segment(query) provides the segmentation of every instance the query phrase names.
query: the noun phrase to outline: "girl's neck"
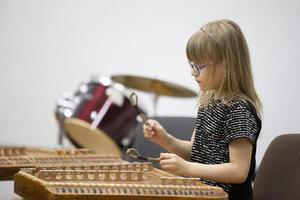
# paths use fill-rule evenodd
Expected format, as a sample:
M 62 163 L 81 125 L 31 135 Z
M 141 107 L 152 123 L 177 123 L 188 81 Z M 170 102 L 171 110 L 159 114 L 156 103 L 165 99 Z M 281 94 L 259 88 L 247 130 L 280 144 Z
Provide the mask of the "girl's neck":
M 232 95 L 227 94 L 229 93 L 224 92 L 220 92 L 213 90 L 212 93 L 212 97 L 211 95 L 212 99 L 217 100 L 221 100 L 228 99 L 232 98 Z

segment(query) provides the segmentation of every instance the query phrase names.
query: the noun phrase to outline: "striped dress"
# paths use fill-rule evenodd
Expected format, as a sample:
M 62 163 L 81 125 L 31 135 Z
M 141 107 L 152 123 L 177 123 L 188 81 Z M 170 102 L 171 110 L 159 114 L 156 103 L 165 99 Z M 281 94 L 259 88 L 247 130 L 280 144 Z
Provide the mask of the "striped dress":
M 247 180 L 241 184 L 236 184 L 220 183 L 209 180 L 201 180 L 207 184 L 222 187 L 225 191 L 229 193 L 230 199 L 236 199 L 232 196 L 238 195 L 237 199 L 243 197 L 250 197 L 252 193 L 251 181 L 253 177 L 255 168 L 255 163 L 256 143 L 261 127 L 261 121 L 257 116 L 253 106 L 245 101 L 239 100 L 232 101 L 226 104 L 225 104 L 220 100 L 214 100 L 209 102 L 208 106 L 205 108 L 199 108 L 196 121 L 195 137 L 190 156 L 191 161 L 206 164 L 220 164 L 229 162 L 229 142 L 238 138 L 248 138 L 253 143 L 253 147 L 250 170 Z

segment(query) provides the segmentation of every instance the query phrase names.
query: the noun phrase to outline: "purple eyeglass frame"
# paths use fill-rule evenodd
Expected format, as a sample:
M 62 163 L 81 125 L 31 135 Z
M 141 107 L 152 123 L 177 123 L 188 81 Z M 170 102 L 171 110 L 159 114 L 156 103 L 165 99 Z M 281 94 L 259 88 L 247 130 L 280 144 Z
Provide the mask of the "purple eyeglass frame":
M 190 65 L 192 69 L 198 77 L 198 74 L 199 76 L 201 72 L 207 65 L 208 67 L 209 63 L 201 64 L 194 64 L 193 62 L 189 61 L 188 62 Z

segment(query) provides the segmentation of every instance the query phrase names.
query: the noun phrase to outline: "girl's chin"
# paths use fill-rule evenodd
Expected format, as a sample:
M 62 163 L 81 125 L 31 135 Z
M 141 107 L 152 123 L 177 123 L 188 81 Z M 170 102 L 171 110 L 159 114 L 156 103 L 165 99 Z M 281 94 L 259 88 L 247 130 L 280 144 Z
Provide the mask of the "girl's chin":
M 207 91 L 207 90 L 203 85 L 199 85 L 199 89 L 203 92 Z

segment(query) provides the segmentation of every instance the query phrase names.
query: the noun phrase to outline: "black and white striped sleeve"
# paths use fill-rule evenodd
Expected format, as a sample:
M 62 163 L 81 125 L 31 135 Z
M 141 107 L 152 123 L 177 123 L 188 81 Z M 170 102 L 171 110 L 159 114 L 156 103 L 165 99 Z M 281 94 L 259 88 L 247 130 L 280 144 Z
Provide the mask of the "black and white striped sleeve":
M 247 138 L 252 141 L 253 144 L 257 143 L 256 142 L 258 129 L 258 125 L 255 118 L 254 114 L 250 111 L 246 104 L 246 102 L 240 101 L 239 101 L 229 106 L 229 109 L 225 119 L 224 130 L 225 135 L 224 139 L 227 144 L 228 144 L 233 140 L 240 138 Z

